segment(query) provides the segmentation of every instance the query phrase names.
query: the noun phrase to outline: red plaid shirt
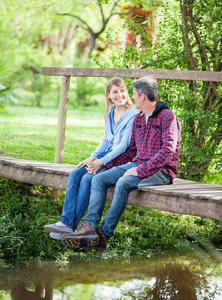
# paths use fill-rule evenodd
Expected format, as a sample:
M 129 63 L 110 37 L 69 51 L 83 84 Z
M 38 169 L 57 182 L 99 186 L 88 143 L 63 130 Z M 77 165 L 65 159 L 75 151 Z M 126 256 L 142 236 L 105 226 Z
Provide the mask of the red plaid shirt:
M 138 114 L 134 122 L 130 144 L 126 151 L 115 159 L 106 165 L 109 168 L 123 164 L 133 160 L 137 165 L 137 169 L 138 177 L 142 179 L 150 176 L 160 170 L 171 177 L 171 182 L 177 175 L 177 167 L 179 159 L 180 138 L 181 134 L 181 127 L 175 115 L 172 113 L 164 102 L 158 101 L 156 108 L 148 120 L 147 125 L 145 116 L 142 112 Z

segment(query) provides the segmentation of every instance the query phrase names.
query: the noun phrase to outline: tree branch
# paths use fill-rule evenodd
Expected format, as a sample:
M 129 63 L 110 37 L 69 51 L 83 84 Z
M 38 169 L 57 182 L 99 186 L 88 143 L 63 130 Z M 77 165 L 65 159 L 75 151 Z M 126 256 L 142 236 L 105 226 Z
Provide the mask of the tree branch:
M 102 7 L 101 3 L 99 6 L 100 6 L 100 10 L 102 15 L 102 18 L 103 22 L 102 27 L 99 31 L 95 33 L 97 38 L 105 29 L 107 24 L 112 16 L 116 14 L 121 14 L 119 13 L 113 13 L 113 12 L 119 1 L 115 1 L 117 2 L 114 2 L 113 6 L 109 15 L 105 20 L 103 12 Z M 100 1 L 99 2 L 100 4 Z
M 191 70 L 196 70 L 196 67 L 195 62 L 191 48 L 191 45 L 188 33 L 187 13 L 187 6 L 188 8 L 187 2 L 190 2 L 186 0 L 180 0 L 180 5 L 182 17 L 183 27 L 183 33 L 185 45 L 185 48 L 187 51 L 188 65 L 190 66 Z M 198 95 L 198 86 L 197 81 L 193 81 L 193 88 L 196 95 L 197 97 Z
M 99 0 L 98 4 L 99 4 L 100 11 L 102 16 L 102 20 L 103 24 L 105 23 L 105 19 L 102 7 L 101 1 Z
M 196 172 L 195 173 L 191 172 L 190 175 L 194 176 L 197 175 L 203 170 L 209 167 L 210 166 L 210 162 L 208 163 L 206 164 L 208 165 L 206 165 L 201 168 Z
M 77 26 L 89 32 L 91 35 L 94 34 L 93 30 L 91 28 L 83 19 L 76 15 L 69 13 L 60 13 L 57 11 L 55 5 L 54 7 L 54 11 L 57 15 L 64 16 L 70 16 L 70 17 L 78 19 L 80 22 L 86 25 L 86 27 L 84 27 L 80 25 Z
M 193 56 L 191 49 L 191 46 L 188 33 L 187 13 L 187 5 L 186 0 L 180 0 L 180 6 L 182 15 L 183 29 L 183 33 L 185 45 L 185 47 L 187 51 L 188 62 L 190 66 L 191 70 L 196 70 L 195 62 Z
M 193 9 L 189 7 L 188 10 L 188 14 L 190 23 L 196 40 L 200 47 L 199 47 L 201 50 L 203 54 L 203 56 L 209 71 L 210 71 L 210 66 L 208 58 L 206 53 L 204 44 L 200 36 L 195 23 L 194 21 L 193 14 Z

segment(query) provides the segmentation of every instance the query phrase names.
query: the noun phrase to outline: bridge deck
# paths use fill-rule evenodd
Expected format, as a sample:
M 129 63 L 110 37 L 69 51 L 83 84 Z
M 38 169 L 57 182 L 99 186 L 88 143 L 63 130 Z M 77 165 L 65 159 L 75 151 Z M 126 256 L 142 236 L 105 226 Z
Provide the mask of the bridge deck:
M 192 181 L 180 179 L 175 179 L 173 184 L 165 186 L 155 186 L 139 188 L 136 190 L 130 193 L 128 204 L 137 206 L 150 208 L 180 214 L 199 216 L 222 221 L 222 185 L 208 184 L 200 183 Z M 0 157 L 0 176 L 23 182 L 62 190 L 66 190 L 67 179 L 70 171 L 76 167 L 74 165 L 58 164 L 17 159 Z M 108 191 L 107 200 L 111 200 L 112 198 L 114 188 L 112 186 Z

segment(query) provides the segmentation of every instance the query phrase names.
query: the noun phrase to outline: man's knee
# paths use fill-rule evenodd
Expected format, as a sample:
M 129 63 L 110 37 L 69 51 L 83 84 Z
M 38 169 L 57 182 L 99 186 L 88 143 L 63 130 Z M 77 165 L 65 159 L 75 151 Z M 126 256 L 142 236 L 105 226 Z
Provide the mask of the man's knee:
M 121 190 L 128 191 L 128 192 L 133 190 L 137 188 L 137 177 L 133 176 L 123 176 L 121 177 L 120 177 L 116 184 L 115 190 Z
M 104 173 L 98 173 L 100 174 L 96 174 L 92 179 L 92 186 L 97 186 L 102 184 L 103 182 L 103 178 L 102 174 Z
M 127 177 L 129 176 L 123 176 L 121 177 L 120 177 L 115 186 L 115 190 L 125 190 L 127 191 L 131 189 L 131 184 Z

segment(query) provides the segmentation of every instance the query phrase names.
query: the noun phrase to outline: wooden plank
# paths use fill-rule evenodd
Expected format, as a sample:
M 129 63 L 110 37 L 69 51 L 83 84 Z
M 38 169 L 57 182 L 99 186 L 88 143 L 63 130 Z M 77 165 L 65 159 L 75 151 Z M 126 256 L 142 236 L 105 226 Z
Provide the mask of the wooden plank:
M 185 185 L 188 184 L 198 184 L 199 182 L 188 180 L 177 178 L 176 177 L 173 181 L 173 184 L 174 186 L 178 184 L 180 185 L 185 184 Z
M 129 199 L 127 204 L 141 207 L 145 207 L 173 213 L 197 216 L 209 218 L 216 220 L 222 221 L 222 207 L 221 203 L 213 202 L 206 200 L 190 199 L 185 197 L 172 196 L 156 194 L 151 193 L 143 191 L 137 189 L 130 193 Z M 111 201 L 113 195 L 114 187 L 108 188 L 107 199 L 109 201 Z
M 157 79 L 169 79 L 190 80 L 209 81 L 222 82 L 222 72 L 204 71 L 177 70 L 164 70 L 158 69 L 160 70 L 150 69 L 132 69 L 106 68 L 108 69 L 102 68 L 72 68 L 50 67 L 42 67 L 42 74 L 46 75 L 55 76 L 66 76 L 89 77 L 115 77 L 113 76 L 132 78 L 138 78 L 143 76 L 150 75 Z
M 143 187 L 139 188 L 140 190 L 145 191 L 149 191 L 155 194 L 160 194 L 172 196 L 179 196 L 197 198 L 205 199 L 205 198 L 209 199 L 217 194 L 222 196 L 222 186 L 220 185 L 206 184 L 194 182 L 190 182 L 192 183 L 187 185 L 186 184 L 182 184 L 182 185 L 178 184 L 174 185 L 159 186 Z
M 75 168 L 77 166 L 69 164 L 64 165 L 62 164 L 58 164 L 46 162 L 40 162 L 28 160 L 19 159 L 7 158 L 1 158 L 0 156 L 0 164 L 4 165 L 13 166 L 17 167 L 17 168 L 21 169 L 38 170 L 42 172 L 59 174 L 66 175 L 68 176 L 69 172 Z
M 184 189 L 182 190 L 202 189 L 206 190 L 207 189 L 211 189 L 209 190 L 216 189 L 221 189 L 222 191 L 222 185 L 214 184 L 210 184 L 194 182 L 189 184 L 180 184 L 179 182 L 176 184 L 166 185 L 165 188 L 167 190 L 171 190 L 173 191 L 180 190 Z M 157 190 L 160 189 L 161 191 L 162 187 L 163 186 L 153 186 L 151 187 L 141 187 L 141 190 L 146 190 L 150 188 L 153 188 Z

